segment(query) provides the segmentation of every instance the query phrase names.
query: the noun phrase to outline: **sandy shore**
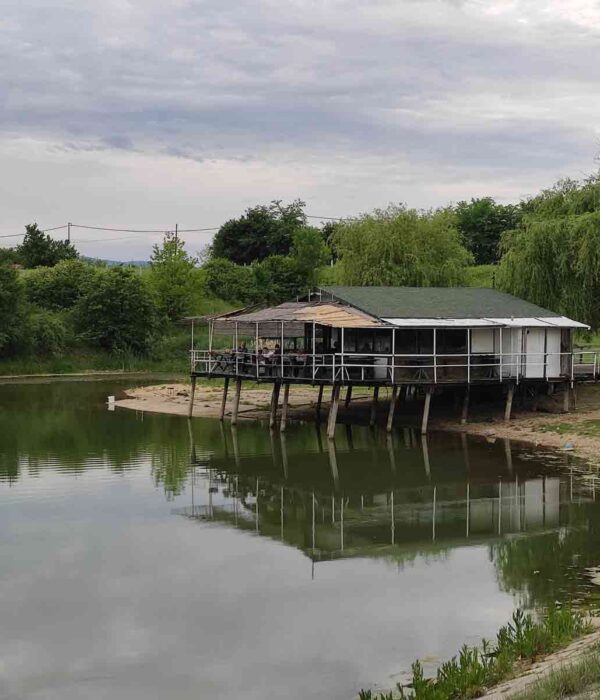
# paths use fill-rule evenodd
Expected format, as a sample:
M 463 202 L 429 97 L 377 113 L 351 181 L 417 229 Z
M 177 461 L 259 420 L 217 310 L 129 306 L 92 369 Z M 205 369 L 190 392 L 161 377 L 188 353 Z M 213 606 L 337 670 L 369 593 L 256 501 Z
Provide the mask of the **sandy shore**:
M 447 406 L 438 406 L 433 400 L 430 429 L 459 431 L 489 438 L 505 438 L 560 450 L 570 443 L 573 453 L 594 463 L 600 463 L 600 385 L 585 385 L 578 388 L 577 407 L 568 414 L 562 413 L 562 396 L 544 397 L 535 411 L 518 408 L 514 410 L 512 421 L 504 422 L 502 405 L 473 405 L 470 412 L 471 418 L 466 425 L 461 425 L 457 414 Z M 190 391 L 190 384 L 179 383 L 136 388 L 127 391 L 115 404 L 121 408 L 179 415 L 187 415 Z M 243 389 L 240 402 L 239 419 L 264 418 L 268 413 L 271 396 L 271 387 Z M 222 387 L 198 385 L 196 394 L 193 416 L 219 416 L 221 407 Z M 316 402 L 318 389 L 307 386 L 294 386 L 291 391 L 289 415 L 291 419 L 305 417 L 310 414 Z M 366 389 L 356 390 L 349 408 L 341 400 L 338 418 L 340 422 L 350 418 L 358 424 L 368 422 L 370 400 Z M 418 425 L 421 413 L 421 403 L 416 400 L 399 405 L 397 415 L 400 423 Z M 378 419 L 381 424 L 385 421 L 388 391 L 381 391 L 380 396 Z M 327 411 L 329 391 L 324 393 L 323 412 Z M 230 387 L 227 408 L 228 412 L 234 392 Z M 589 422 L 597 421 L 597 427 Z

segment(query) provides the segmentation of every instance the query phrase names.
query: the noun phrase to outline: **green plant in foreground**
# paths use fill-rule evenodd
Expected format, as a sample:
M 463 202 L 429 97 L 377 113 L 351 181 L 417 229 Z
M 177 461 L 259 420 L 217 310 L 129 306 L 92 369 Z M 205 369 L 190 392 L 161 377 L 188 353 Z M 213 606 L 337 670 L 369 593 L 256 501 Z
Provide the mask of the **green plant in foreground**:
M 464 645 L 459 654 L 440 666 L 435 678 L 426 678 L 419 660 L 412 664 L 412 681 L 406 688 L 399 684 L 397 688 L 400 700 L 457 700 L 461 698 L 473 698 L 481 696 L 487 688 L 515 674 L 520 663 L 531 661 L 565 646 L 574 639 L 592 630 L 582 613 L 567 608 L 552 607 L 541 622 L 536 622 L 530 614 L 526 614 L 521 610 L 516 610 L 510 622 L 498 631 L 495 643 L 483 640 L 481 648 Z M 392 700 L 392 693 L 373 695 L 372 691 L 362 691 L 359 696 L 360 700 Z

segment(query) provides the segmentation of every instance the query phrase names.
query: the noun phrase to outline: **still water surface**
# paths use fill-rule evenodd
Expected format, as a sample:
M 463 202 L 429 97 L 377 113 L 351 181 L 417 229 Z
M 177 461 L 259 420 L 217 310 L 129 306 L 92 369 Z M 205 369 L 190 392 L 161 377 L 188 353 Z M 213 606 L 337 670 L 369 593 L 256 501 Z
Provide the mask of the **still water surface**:
M 425 444 L 410 431 L 398 429 L 391 440 L 384 433 L 339 426 L 334 449 L 313 424 L 291 425 L 284 439 L 257 423 L 242 424 L 235 431 L 217 421 L 106 410 L 105 398 L 123 386 L 105 382 L 0 385 L 0 698 L 8 700 L 126 700 L 351 699 L 360 687 L 393 684 L 418 656 L 434 663 L 453 654 L 463 643 L 493 635 L 518 605 L 536 608 L 553 601 L 584 597 L 592 589 L 584 570 L 600 561 L 600 519 L 594 479 L 569 463 L 569 457 L 451 435 L 431 434 Z

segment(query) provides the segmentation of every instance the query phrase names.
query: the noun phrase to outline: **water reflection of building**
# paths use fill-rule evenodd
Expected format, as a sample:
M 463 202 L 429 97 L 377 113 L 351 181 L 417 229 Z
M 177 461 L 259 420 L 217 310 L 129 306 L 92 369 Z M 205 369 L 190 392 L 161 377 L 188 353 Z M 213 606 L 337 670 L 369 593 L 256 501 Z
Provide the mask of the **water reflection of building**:
M 524 451 L 512 451 L 509 444 L 492 445 L 455 438 L 419 442 L 413 433 L 397 444 L 390 440 L 363 444 L 356 436 L 347 442 L 355 448 L 339 451 L 330 443 L 327 449 L 298 454 L 287 449 L 286 439 L 273 439 L 270 454 L 244 455 L 233 432 L 231 456 L 212 456 L 194 467 L 191 486 L 192 502 L 176 512 L 188 517 L 216 521 L 282 541 L 303 551 L 313 562 L 362 555 L 405 561 L 420 555 L 438 555 L 463 545 L 494 543 L 507 538 L 551 532 L 569 524 L 569 505 L 575 501 L 579 504 L 595 500 L 595 489 L 560 472 L 539 477 L 539 468 Z

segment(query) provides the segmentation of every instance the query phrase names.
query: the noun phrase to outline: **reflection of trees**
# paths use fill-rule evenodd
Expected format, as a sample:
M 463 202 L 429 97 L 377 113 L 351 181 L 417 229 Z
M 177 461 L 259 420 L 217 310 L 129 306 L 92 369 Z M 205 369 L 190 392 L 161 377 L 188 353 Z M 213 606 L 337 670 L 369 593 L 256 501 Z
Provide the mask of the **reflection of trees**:
M 597 565 L 600 560 L 600 529 L 598 520 L 599 514 L 598 506 L 594 504 L 566 506 L 561 516 L 566 526 L 557 530 L 536 535 L 503 540 L 490 546 L 490 557 L 497 570 L 500 582 L 504 589 L 520 595 L 524 605 L 530 607 L 547 605 L 557 600 L 572 599 L 581 593 L 583 572 L 586 567 Z

